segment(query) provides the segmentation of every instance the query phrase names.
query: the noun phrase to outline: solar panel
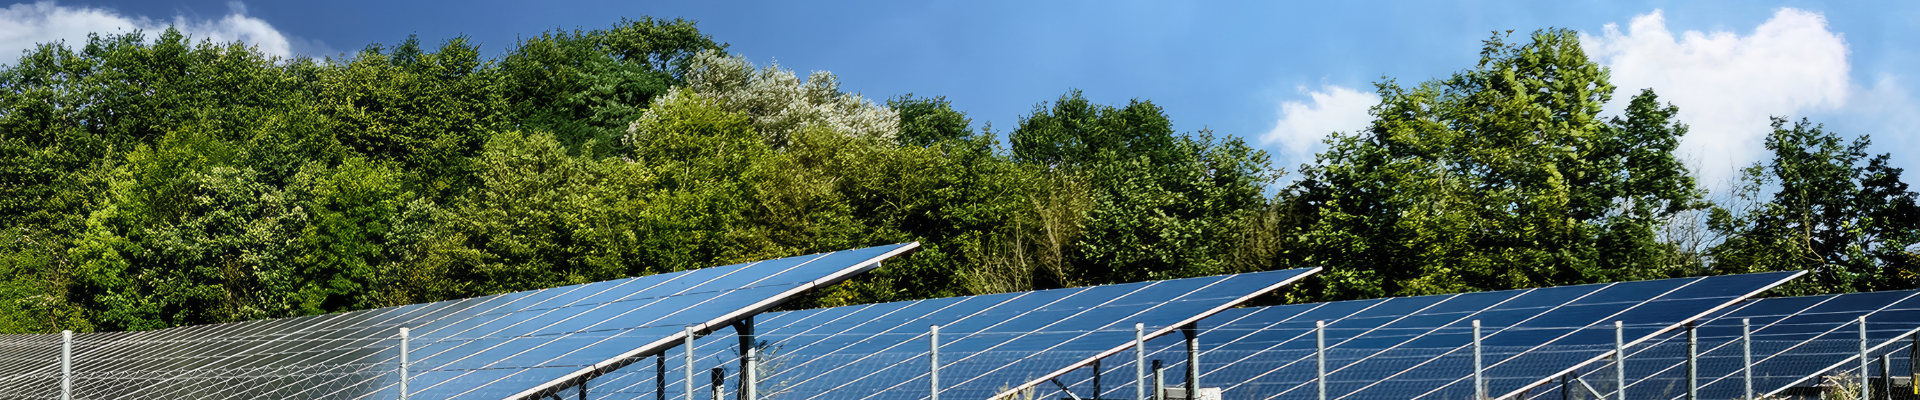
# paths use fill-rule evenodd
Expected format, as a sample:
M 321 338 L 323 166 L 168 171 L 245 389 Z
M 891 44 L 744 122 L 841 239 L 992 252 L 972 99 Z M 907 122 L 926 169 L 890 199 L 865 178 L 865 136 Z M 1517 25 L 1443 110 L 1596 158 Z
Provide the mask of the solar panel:
M 1428 399 L 1473 397 L 1471 320 L 1482 320 L 1484 365 L 1489 397 L 1515 396 L 1567 370 L 1601 359 L 1613 347 L 1612 321 L 1627 321 L 1625 333 L 1629 341 L 1639 341 L 1791 279 L 1799 273 L 1757 274 L 1615 283 L 1521 290 L 1291 305 L 1230 310 L 1200 322 L 1202 387 L 1220 387 L 1229 399 L 1308 399 L 1317 397 L 1314 321 L 1326 321 L 1329 399 L 1359 399 L 1380 398 Z M 1150 342 L 1154 359 L 1167 360 L 1171 371 L 1183 370 L 1183 346 L 1173 337 Z M 1071 386 L 1086 388 L 1091 378 L 1078 378 Z
M 1748 301 L 1696 323 L 1699 394 L 1702 398 L 1737 398 L 1745 396 L 1744 351 L 1741 341 L 1742 319 L 1750 321 L 1752 332 L 1753 375 L 1755 395 L 1771 396 L 1793 387 L 1820 384 L 1820 375 L 1844 371 L 1857 374 L 1859 346 L 1858 317 L 1866 316 L 1871 355 L 1892 352 L 1898 361 L 1891 366 L 1894 371 L 1907 372 L 1908 364 L 1902 355 L 1920 322 L 1920 291 L 1892 291 L 1882 292 L 1762 299 Z M 1635 398 L 1685 398 L 1686 336 L 1676 331 L 1627 352 L 1628 392 Z M 1598 374 L 1613 379 L 1611 369 Z
M 79 335 L 75 358 L 76 398 L 103 399 L 175 398 L 397 398 L 397 328 L 412 327 L 409 391 L 414 398 L 504 398 L 555 388 L 671 346 L 689 326 L 708 331 L 769 308 L 807 289 L 834 283 L 878 266 L 878 262 L 918 247 L 914 242 L 461 300 L 327 315 L 177 328 L 144 332 Z M 44 398 L 58 391 L 58 346 L 53 356 L 31 366 L 30 385 L 0 387 L 0 397 Z M 41 356 L 45 346 L 29 346 Z
M 1159 335 L 1314 273 L 1317 268 L 1138 283 L 868 305 L 763 314 L 755 322 L 758 337 L 766 341 L 758 387 L 768 397 L 783 399 L 919 399 L 929 397 L 928 329 L 940 324 L 941 397 L 946 398 L 987 398 L 1039 383 L 1103 356 L 1130 349 L 1134 322 L 1145 324 L 1148 334 Z M 677 353 L 664 355 L 668 373 L 650 368 L 631 368 L 590 381 L 589 393 L 616 398 L 653 398 L 664 382 L 668 399 L 683 395 L 685 363 Z M 727 381 L 740 379 L 735 361 L 738 342 L 724 329 L 696 344 L 696 371 L 714 367 L 728 368 Z M 701 388 L 712 383 L 698 374 Z

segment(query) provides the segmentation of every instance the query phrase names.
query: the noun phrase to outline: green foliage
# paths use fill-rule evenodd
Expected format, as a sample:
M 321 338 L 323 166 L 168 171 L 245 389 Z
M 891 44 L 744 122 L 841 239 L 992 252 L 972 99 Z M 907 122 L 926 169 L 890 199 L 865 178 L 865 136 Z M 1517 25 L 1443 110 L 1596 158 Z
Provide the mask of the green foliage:
M 1865 135 L 1846 144 L 1840 137 L 1804 120 L 1790 124 L 1786 119 L 1776 118 L 1765 146 L 1774 153 L 1772 160 L 1745 168 L 1737 195 L 1746 202 L 1713 208 L 1710 227 L 1727 238 L 1709 251 L 1720 269 L 1727 273 L 1790 270 L 1808 270 L 1812 274 L 1789 285 L 1786 291 L 1795 294 L 1835 293 L 1914 288 L 1918 282 L 1914 274 L 1920 271 L 1920 197 L 1900 179 L 1901 169 L 1888 166 L 1889 154 L 1871 156 L 1865 151 L 1871 142 Z M 1759 202 L 1768 190 L 1774 191 L 1769 201 Z
M 1224 255 L 1233 244 L 1225 239 L 1246 210 L 1263 205 L 1262 191 L 1273 176 L 1266 153 L 1249 148 L 1239 138 L 1215 139 L 1208 130 L 1195 135 L 1174 134 L 1171 122 L 1161 109 L 1150 102 L 1136 100 L 1123 107 L 1090 104 L 1078 91 L 1071 91 L 1046 108 L 1038 106 L 1011 135 L 1013 160 L 1088 180 L 1092 203 L 1084 218 L 1071 258 L 1082 283 L 1111 283 L 1210 275 L 1226 272 Z
M 1661 107 L 1650 90 L 1636 96 L 1624 117 L 1605 122 L 1596 116 L 1613 91 L 1604 71 L 1583 54 L 1574 31 L 1538 31 L 1526 45 L 1508 45 L 1498 36 L 1486 43 L 1479 66 L 1444 79 L 1406 88 L 1388 80 L 1378 85 L 1383 101 L 1371 111 L 1377 119 L 1364 131 L 1331 137 L 1332 148 L 1303 170 L 1304 178 L 1286 191 L 1291 209 L 1308 214 L 1289 236 L 1297 248 L 1279 255 L 1285 264 L 1329 267 L 1317 283 L 1295 293 L 1296 299 L 1344 299 L 1524 288 L 1644 278 L 1661 269 L 1665 246 L 1653 240 L 1667 216 L 1698 206 L 1693 180 L 1670 154 L 1686 127 L 1670 120 L 1675 108 Z

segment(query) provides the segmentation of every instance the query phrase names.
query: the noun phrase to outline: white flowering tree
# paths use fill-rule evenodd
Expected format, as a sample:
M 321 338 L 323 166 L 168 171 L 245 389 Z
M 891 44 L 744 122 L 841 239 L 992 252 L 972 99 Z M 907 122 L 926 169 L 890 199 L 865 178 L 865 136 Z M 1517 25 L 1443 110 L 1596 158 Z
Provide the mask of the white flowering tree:
M 859 95 L 840 92 L 835 75 L 825 71 L 814 71 L 803 81 L 793 71 L 772 65 L 759 69 L 741 57 L 710 50 L 696 55 L 685 78 L 688 91 L 670 91 L 668 97 L 695 95 L 715 102 L 724 110 L 748 116 L 754 129 L 771 145 L 777 148 L 785 147 L 793 135 L 803 129 L 824 128 L 856 137 L 893 141 L 899 129 L 899 116 L 895 111 L 866 99 Z M 637 123 L 630 128 L 629 135 L 646 135 L 643 124 Z

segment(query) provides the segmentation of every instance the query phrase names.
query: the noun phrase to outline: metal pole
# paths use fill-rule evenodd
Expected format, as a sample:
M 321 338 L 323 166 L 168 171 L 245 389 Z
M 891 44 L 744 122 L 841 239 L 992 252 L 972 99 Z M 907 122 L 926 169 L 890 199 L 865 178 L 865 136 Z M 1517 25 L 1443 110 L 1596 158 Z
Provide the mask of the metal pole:
M 1136 363 L 1136 399 L 1145 399 L 1147 395 L 1146 387 L 1147 381 L 1147 372 L 1145 363 L 1144 330 L 1144 323 L 1136 323 L 1135 328 L 1136 339 L 1134 344 L 1136 356 L 1135 365 Z
M 1165 400 L 1165 368 L 1160 360 L 1157 359 L 1152 362 L 1153 378 L 1152 400 Z
M 1476 319 L 1472 321 L 1473 373 L 1473 380 L 1475 399 L 1486 399 L 1486 388 L 1484 383 L 1482 350 L 1481 337 L 1482 326 L 1481 321 Z
M 723 399 L 723 387 L 725 374 L 723 368 L 712 368 L 710 373 L 712 400 L 719 400 Z
M 1616 377 L 1616 400 L 1626 400 L 1626 381 L 1624 365 L 1625 354 L 1624 335 L 1624 325 L 1622 321 L 1615 321 L 1615 352 L 1614 356 Z
M 399 377 L 398 388 L 400 400 L 407 400 L 409 396 L 408 382 L 410 378 L 408 369 L 409 359 L 409 328 L 405 327 L 399 327 Z
M 930 395 L 930 400 L 938 400 L 939 392 L 939 329 L 940 325 L 931 325 L 929 335 Z
M 687 400 L 695 400 L 694 367 L 695 356 L 694 343 L 694 339 L 695 329 L 690 326 L 685 328 L 685 334 L 683 343 L 685 363 L 685 393 Z
M 1869 382 L 1868 331 L 1864 314 L 1863 315 L 1858 318 L 1859 334 L 1860 384 L 1860 399 L 1871 399 L 1871 388 Z
M 1316 348 L 1316 358 L 1317 370 L 1316 379 L 1318 394 L 1318 400 L 1326 400 L 1328 396 L 1326 377 L 1327 373 L 1327 367 L 1325 351 L 1326 347 L 1325 338 L 1325 332 L 1326 324 L 1324 320 L 1319 320 L 1315 322 Z
M 656 400 L 667 400 L 666 389 L 667 391 L 666 374 L 667 368 L 665 359 L 666 355 L 664 351 L 656 356 Z
M 1687 337 L 1686 386 L 1686 400 L 1698 400 L 1698 395 L 1697 391 L 1698 385 L 1698 342 L 1697 331 L 1693 323 L 1688 323 L 1685 328 Z
M 1891 400 L 1892 384 L 1889 354 L 1883 354 L 1878 357 L 1878 370 L 1879 374 L 1882 378 L 1880 387 L 1884 397 Z
M 1743 363 L 1744 399 L 1750 400 L 1754 399 L 1753 388 L 1753 378 L 1752 341 L 1750 319 L 1743 318 L 1742 323 Z
M 753 316 L 749 316 L 733 324 L 740 342 L 740 369 L 739 400 L 756 400 L 757 392 L 757 350 L 754 343 L 756 335 Z
M 72 331 L 63 329 L 62 334 L 61 367 L 62 372 L 61 391 L 61 400 L 71 400 L 72 396 Z
M 1909 357 L 1910 379 L 1910 387 L 1915 395 L 1920 395 L 1920 332 L 1915 332 L 1910 339 L 1910 352 Z
M 1199 365 L 1199 352 L 1197 324 L 1189 324 L 1181 328 L 1185 338 L 1185 344 L 1187 352 L 1187 378 L 1185 384 L 1186 398 L 1190 400 L 1197 398 L 1200 374 Z

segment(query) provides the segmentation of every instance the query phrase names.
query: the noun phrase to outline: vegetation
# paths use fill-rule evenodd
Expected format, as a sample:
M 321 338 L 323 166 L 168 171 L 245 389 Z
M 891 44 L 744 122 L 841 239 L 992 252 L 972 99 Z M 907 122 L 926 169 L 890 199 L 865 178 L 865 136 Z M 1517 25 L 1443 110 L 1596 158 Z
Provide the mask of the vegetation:
M 686 21 L 645 18 L 603 29 L 548 32 L 488 60 L 462 38 L 427 48 L 414 39 L 326 59 L 274 59 L 236 43 L 197 42 L 175 31 L 96 36 L 79 46 L 45 43 L 0 74 L 0 332 L 128 330 L 337 312 L 534 289 L 881 244 L 920 241 L 924 250 L 850 282 L 807 296 L 796 307 L 827 306 L 1306 267 L 1327 267 L 1328 272 L 1288 293 L 1289 302 L 1505 289 L 1693 275 L 1805 269 L 1816 273 L 1789 291 L 1807 293 L 1913 288 L 1920 256 L 1920 209 L 1888 155 L 1870 156 L 1866 137 L 1847 141 L 1810 123 L 1777 120 L 1768 144 L 1775 157 L 1750 168 L 1734 199 L 1710 203 L 1672 153 L 1687 128 L 1652 91 L 1640 91 L 1618 118 L 1599 115 L 1615 91 L 1569 30 L 1538 31 L 1524 43 L 1488 40 L 1480 63 L 1451 76 L 1410 86 L 1384 80 L 1371 127 L 1330 136 L 1332 147 L 1285 186 L 1266 154 L 1231 136 L 1172 130 L 1172 118 L 1148 100 L 1096 105 L 1074 90 L 1038 106 L 1009 133 L 976 126 L 944 98 L 903 95 L 879 102 L 839 90 L 833 75 L 753 66 Z M 1704 240 L 1676 240 L 1675 231 L 1700 232 Z

